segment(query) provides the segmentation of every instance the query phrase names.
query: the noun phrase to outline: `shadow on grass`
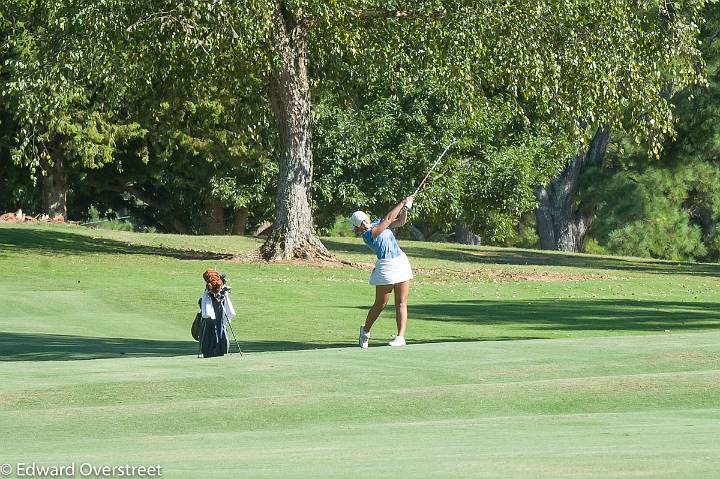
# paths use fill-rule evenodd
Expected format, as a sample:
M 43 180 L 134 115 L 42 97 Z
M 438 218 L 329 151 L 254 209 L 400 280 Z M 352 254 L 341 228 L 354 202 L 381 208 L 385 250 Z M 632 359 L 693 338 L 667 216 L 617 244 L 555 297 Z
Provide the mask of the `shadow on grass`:
M 527 250 L 489 250 L 459 245 L 453 246 L 443 245 L 437 248 L 427 247 L 411 241 L 405 241 L 402 246 L 410 258 L 424 258 L 466 263 L 539 266 L 564 266 L 585 269 L 604 269 L 669 274 L 682 274 L 720 276 L 720 264 L 647 261 L 637 259 L 602 257 L 577 254 L 573 255 Z M 164 247 L 134 245 L 110 239 L 94 238 L 70 231 L 56 231 L 16 227 L 0 227 L 0 256 L 5 249 L 17 248 L 42 254 L 73 254 L 86 253 L 135 254 L 165 256 L 180 259 L 213 260 L 230 259 L 234 255 L 201 251 L 194 251 Z M 363 254 L 368 255 L 368 262 L 372 262 L 373 258 L 371 253 L 363 243 L 347 243 L 325 238 L 322 242 L 336 254 L 346 253 Z
M 66 361 L 134 357 L 166 357 L 196 355 L 198 351 L 198 343 L 194 341 L 172 341 L 118 338 L 103 338 L 63 335 L 1 332 L 0 337 L 0 362 L 17 361 Z M 302 342 L 259 340 L 244 340 L 239 338 L 240 346 L 244 353 L 291 351 L 356 347 L 355 338 L 349 338 L 347 342 Z M 452 337 L 434 340 L 409 340 L 408 344 L 446 343 L 451 342 L 466 342 L 532 339 L 539 339 L 539 337 L 497 337 L 480 339 Z M 236 344 L 231 340 L 231 354 L 237 353 Z M 382 345 L 383 341 L 378 341 L 376 345 Z
M 281 341 L 271 341 L 253 340 L 245 341 L 239 339 L 241 348 L 244 352 L 297 351 L 302 350 L 325 349 L 348 348 L 354 348 L 358 347 L 356 333 L 353 337 L 349 337 L 347 342 L 317 342 L 313 343 Z M 509 341 L 539 339 L 545 339 L 544 337 L 538 336 L 497 336 L 489 338 L 482 338 L 460 337 L 445 337 L 437 339 L 408 339 L 407 343 L 412 344 L 451 343 L 462 343 L 492 341 Z M 371 343 L 372 347 L 386 345 L 391 338 L 372 338 Z M 232 352 L 236 351 L 236 346 L 231 342 L 231 348 Z
M 208 252 L 201 252 L 162 247 L 138 245 L 133 245 L 109 239 L 89 237 L 83 234 L 71 232 L 42 230 L 27 228 L 0 228 L 0 255 L 4 249 L 15 248 L 20 248 L 27 251 L 43 254 L 70 254 L 93 253 L 122 254 L 135 254 L 165 256 L 180 259 L 209 260 L 229 259 L 233 255 Z
M 676 262 L 667 262 L 626 258 L 603 257 L 578 254 L 561 254 L 552 252 L 525 250 L 490 250 L 460 245 L 450 246 L 446 244 L 436 248 L 421 246 L 411 241 L 404 241 L 401 246 L 410 258 L 426 258 L 456 262 L 465 262 L 481 264 L 523 265 L 536 266 L 561 266 L 585 269 L 604 269 L 667 274 L 677 273 L 716 276 L 720 276 L 720 264 Z M 322 242 L 335 253 L 368 254 L 368 263 L 372 260 L 371 253 L 361 241 L 356 244 L 340 242 L 325 238 Z
M 411 340 L 411 344 L 539 339 L 553 337 L 547 333 L 554 331 L 632 331 L 639 332 L 720 330 L 720 303 L 702 302 L 605 300 L 587 300 L 566 299 L 560 300 L 487 301 L 475 300 L 433 304 L 419 304 L 410 306 L 411 321 L 426 321 L 470 324 L 477 326 L 503 326 L 518 335 L 456 336 Z M 118 338 L 103 338 L 60 335 L 2 332 L 0 336 L 0 361 L 75 360 L 126 357 L 154 357 L 197 355 L 197 342 Z M 243 352 L 289 351 L 356 347 L 355 338 L 350 336 L 346 342 L 303 342 L 268 340 L 245 340 L 242 335 L 238 337 Z M 235 352 L 236 344 L 231 340 L 231 350 Z
M 118 338 L 104 338 L 64 335 L 0 332 L 0 361 L 28 361 L 93 359 L 123 357 L 162 357 L 187 355 L 197 351 L 197 343 L 193 341 L 170 341 Z
M 117 358 L 122 357 L 164 357 L 193 355 L 198 353 L 198 343 L 194 341 L 176 341 L 121 338 L 106 338 L 48 334 L 20 333 L 0 332 L 0 362 L 7 361 L 60 361 Z M 347 347 L 351 346 L 355 343 L 308 343 L 281 341 L 245 341 L 238 337 L 243 352 L 285 351 Z M 236 344 L 231 339 L 231 354 L 237 351 Z
M 565 299 L 555 300 L 493 301 L 473 300 L 447 303 L 410 305 L 410 314 L 413 320 L 466 323 L 478 325 L 512 325 L 513 330 L 524 329 L 535 331 L 643 331 L 674 330 L 683 331 L 720 329 L 720 303 L 696 302 L 610 300 L 588 300 Z

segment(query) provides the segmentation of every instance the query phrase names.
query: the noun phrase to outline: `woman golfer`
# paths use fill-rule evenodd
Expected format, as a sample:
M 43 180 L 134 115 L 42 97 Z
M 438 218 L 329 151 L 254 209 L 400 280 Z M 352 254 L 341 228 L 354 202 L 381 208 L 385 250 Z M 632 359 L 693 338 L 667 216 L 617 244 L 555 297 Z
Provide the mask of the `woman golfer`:
M 360 327 L 359 344 L 363 349 L 368 347 L 370 332 L 372 326 L 389 300 L 390 294 L 394 291 L 397 331 L 397 336 L 388 345 L 393 346 L 402 346 L 406 345 L 405 336 L 407 321 L 407 304 L 409 289 L 409 281 L 413 276 L 408 258 L 398 245 L 395 237 L 390 228 L 398 227 L 404 225 L 407 220 L 407 210 L 412 207 L 414 196 L 409 196 L 399 203 L 384 217 L 371 222 L 367 214 L 361 211 L 356 211 L 351 217 L 351 224 L 356 235 L 361 235 L 366 245 L 376 253 L 377 259 L 375 267 L 370 277 L 369 283 L 376 286 L 375 302 L 369 311 L 364 326 Z

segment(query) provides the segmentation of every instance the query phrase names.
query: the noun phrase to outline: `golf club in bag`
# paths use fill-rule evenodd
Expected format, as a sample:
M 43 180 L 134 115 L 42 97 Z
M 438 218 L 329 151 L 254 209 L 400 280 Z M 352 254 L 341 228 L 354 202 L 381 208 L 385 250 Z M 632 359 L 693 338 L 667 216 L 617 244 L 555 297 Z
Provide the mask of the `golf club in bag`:
M 231 332 L 236 343 L 237 348 L 239 353 L 241 353 L 240 354 L 242 358 L 243 354 L 236 336 L 233 329 L 230 321 L 228 321 L 227 324 Z

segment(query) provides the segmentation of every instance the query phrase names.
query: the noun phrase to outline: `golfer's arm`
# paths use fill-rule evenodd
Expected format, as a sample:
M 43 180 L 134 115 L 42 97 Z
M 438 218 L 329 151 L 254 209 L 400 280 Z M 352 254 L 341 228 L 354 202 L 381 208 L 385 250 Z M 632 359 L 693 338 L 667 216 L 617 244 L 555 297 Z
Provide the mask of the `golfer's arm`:
M 391 228 L 395 228 L 400 227 L 406 224 L 407 222 L 407 209 L 403 208 L 402 208 L 398 215 L 396 220 L 391 223 L 389 227 Z
M 372 238 L 374 239 L 392 224 L 396 219 L 403 208 L 404 202 L 400 202 L 391 210 L 379 224 L 372 229 Z

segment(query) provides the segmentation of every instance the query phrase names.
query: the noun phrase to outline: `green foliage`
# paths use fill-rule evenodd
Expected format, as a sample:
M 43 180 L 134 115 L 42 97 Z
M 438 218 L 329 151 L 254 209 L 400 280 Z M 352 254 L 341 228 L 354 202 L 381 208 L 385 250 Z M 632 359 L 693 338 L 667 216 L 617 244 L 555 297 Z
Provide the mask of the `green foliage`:
M 565 1 L 519 1 L 508 3 L 447 2 L 437 1 L 419 2 L 410 7 L 403 2 L 383 3 L 371 1 L 336 3 L 339 15 L 319 20 L 313 46 L 313 63 L 318 66 L 318 80 L 332 83 L 363 78 L 368 90 L 391 88 L 408 90 L 415 85 L 432 82 L 452 92 L 464 84 L 488 97 L 500 92 L 531 104 L 557 128 L 573 132 L 574 138 L 580 138 L 585 128 L 594 124 L 603 124 L 615 131 L 627 131 L 636 137 L 650 140 L 653 152 L 658 152 L 663 139 L 673 132 L 673 115 L 665 93 L 674 92 L 687 85 L 703 83 L 699 72 L 702 62 L 696 39 L 700 9 L 713 2 L 698 1 L 677 3 L 612 0 L 607 2 Z M 404 12 L 404 16 L 392 16 L 394 9 Z
M 381 5 L 364 1 L 348 7 L 342 16 L 321 21 L 311 49 L 317 85 L 337 91 L 334 110 L 316 107 L 318 181 L 315 188 L 321 223 L 339 209 L 369 208 L 381 214 L 395 200 L 407 193 L 451 136 L 464 139 L 446 161 L 451 175 L 439 178 L 419 202 L 415 215 L 447 228 L 461 219 L 492 242 L 510 238 L 521 214 L 534 207 L 533 192 L 537 184 L 546 183 L 571 156 L 577 141 L 600 124 L 646 142 L 650 156 L 657 156 L 674 130 L 674 117 L 667 93 L 703 83 L 701 54 L 696 41 L 701 8 L 714 3 L 697 2 L 677 4 L 613 1 L 594 4 L 583 2 L 514 2 L 510 5 L 472 5 L 461 2 L 421 2 L 410 9 L 401 4 Z M 396 8 L 405 14 L 402 20 L 383 14 Z M 370 9 L 376 15 L 361 16 Z
M 706 64 L 707 83 L 701 87 L 688 89 L 684 94 L 678 95 L 673 102 L 678 120 L 678 141 L 667 145 L 668 152 L 667 157 L 673 158 L 677 161 L 703 161 L 720 162 L 720 93 L 720 29 L 720 8 L 716 5 L 710 5 L 705 10 L 701 43 L 703 54 Z
M 124 220 L 112 219 L 93 225 L 93 227 L 103 229 L 113 230 L 120 231 L 135 231 L 135 228 L 131 221 Z
M 33 214 L 41 210 L 42 200 L 39 190 L 30 182 L 28 171 L 18 167 L 12 163 L 9 155 L 0 151 L 0 214 L 21 209 L 26 212 Z
M 536 229 L 536 225 L 535 212 L 534 211 L 528 211 L 521 215 L 519 219 L 509 232 L 507 236 L 501 241 L 488 241 L 487 244 L 495 244 L 502 246 L 529 249 L 539 249 L 539 238 Z
M 252 205 L 263 214 L 270 209 L 278 134 L 272 119 L 268 79 L 277 69 L 280 46 L 274 21 L 279 15 L 289 26 L 310 28 L 309 78 L 312 97 L 320 101 L 314 113 L 318 181 L 313 190 L 320 226 L 329 226 L 337 215 L 356 207 L 382 210 L 409 192 L 451 136 L 461 140 L 414 213 L 447 228 L 461 219 L 496 241 L 508 237 L 522 212 L 531 208 L 533 187 L 548 180 L 567 158 L 570 147 L 600 123 L 648 142 L 650 153 L 659 153 L 663 139 L 673 135 L 673 113 L 667 95 L 689 85 L 702 85 L 702 63 L 697 40 L 700 9 L 714 3 L 701 0 L 683 2 L 552 0 L 481 4 L 467 0 L 409 2 L 365 0 L 320 1 L 316 0 L 235 2 L 183 0 L 80 0 L 52 2 L 9 0 L 0 9 L 8 35 L 3 41 L 3 52 L 11 52 L 3 68 L 11 76 L 3 82 L 2 99 L 12 102 L 17 125 L 15 157 L 36 172 L 42 161 L 51 162 L 54 147 L 64 152 L 76 174 L 100 190 L 131 183 L 170 208 L 155 214 L 191 217 L 198 232 L 206 200 L 215 198 L 233 206 Z
M 720 167 L 706 162 L 692 162 L 666 166 L 651 166 L 639 173 L 627 172 L 616 172 L 603 178 L 595 176 L 595 186 L 589 189 L 587 194 L 595 194 L 604 201 L 589 235 L 614 254 L 650 257 L 677 260 L 714 259 L 718 258 L 718 250 L 714 249 L 717 225 L 720 220 Z
M 147 161 L 140 163 L 131 153 L 117 169 L 115 183 L 134 183 L 154 203 L 144 211 L 159 220 L 158 215 L 171 214 L 186 224 L 190 231 L 203 232 L 207 218 L 206 204 L 211 200 L 219 201 L 231 208 L 246 207 L 250 209 L 250 223 L 268 219 L 274 191 L 276 168 L 272 160 L 275 144 L 267 96 L 257 94 L 265 82 L 260 60 L 265 56 L 262 48 L 245 43 L 259 33 L 254 30 L 266 15 L 263 4 L 244 4 L 250 10 L 239 12 L 239 6 L 218 2 L 102 2 L 82 3 L 85 11 L 94 15 L 103 12 L 107 15 L 101 22 L 95 17 L 80 40 L 82 51 L 90 58 L 102 57 L 107 61 L 96 64 L 97 70 L 88 72 L 89 77 L 111 78 L 113 98 L 125 98 L 129 102 L 121 110 L 147 128 L 144 144 L 148 151 Z M 98 39 L 113 45 L 112 51 L 97 47 Z M 150 212 L 162 203 L 166 211 Z
M 720 79 L 720 44 L 716 35 L 720 28 L 720 11 L 713 5 L 708 5 L 704 13 L 703 36 L 702 46 L 708 69 L 708 82 L 704 88 L 691 88 L 672 99 L 677 119 L 677 141 L 666 143 L 659 163 L 647 160 L 642 148 L 628 146 L 627 138 L 623 138 L 619 156 L 613 158 L 610 170 L 589 170 L 585 176 L 586 183 L 581 199 L 592 199 L 600 205 L 597 217 L 588 235 L 611 253 L 673 259 L 692 259 L 718 261 L 720 257 L 718 246 L 718 228 L 720 224 Z
M 14 144 L 11 151 L 13 160 L 29 170 L 34 181 L 62 155 L 65 168 L 96 169 L 114 161 L 117 149 L 143 137 L 146 132 L 137 123 L 118 118 L 108 105 L 101 81 L 87 78 L 88 59 L 83 57 L 80 51 L 73 49 L 72 36 L 66 30 L 68 19 L 61 14 L 68 6 L 62 2 L 52 3 L 30 0 L 14 0 L 5 3 L 1 16 L 6 19 L 6 34 L 0 46 L 4 58 L 2 86 L 0 90 L 0 100 L 10 104 L 15 125 Z
M 156 233 L 156 227 L 144 225 L 140 218 L 123 216 L 128 209 L 123 206 L 122 210 L 116 211 L 111 208 L 100 210 L 95 204 L 91 204 L 88 208 L 82 215 L 85 220 L 81 225 L 90 228 L 95 229 L 119 231 L 151 233 Z
M 9 156 L 15 129 L 11 113 L 0 104 L 0 214 L 19 209 L 30 213 L 39 211 L 42 203 L 39 193 L 30 180 L 28 171 L 14 164 Z
M 86 214 L 87 221 L 83 225 L 93 228 L 97 228 L 121 231 L 137 231 L 132 222 L 133 221 L 128 221 L 127 218 L 120 218 L 115 211 L 108 210 L 101 213 L 95 205 L 91 204 Z
M 203 232 L 206 220 L 205 202 L 216 200 L 231 208 L 247 207 L 251 213 L 250 223 L 259 223 L 269 218 L 278 167 L 272 159 L 273 147 L 268 138 L 268 118 L 258 121 L 254 127 L 265 134 L 259 135 L 244 130 L 248 122 L 253 120 L 244 102 L 232 96 L 227 90 L 205 94 L 190 101 L 176 93 L 166 96 L 155 111 L 150 104 L 148 110 L 154 113 L 155 122 L 148 119 L 149 127 L 147 141 L 151 152 L 149 165 L 137 165 L 128 178 L 146 183 L 146 190 L 158 192 L 165 190 L 167 194 L 163 202 L 170 207 L 175 206 L 178 211 L 194 211 L 193 215 L 187 215 L 193 231 Z
M 460 106 L 441 89 L 418 87 L 387 95 L 358 97 L 354 103 L 344 105 L 335 96 L 323 97 L 316 108 L 315 118 L 317 179 L 315 183 L 315 198 L 321 224 L 326 218 L 334 220 L 338 210 L 345 214 L 360 208 L 382 214 L 406 195 L 410 194 L 451 138 L 458 138 L 458 143 L 450 149 L 425 189 L 421 192 L 411 217 L 417 221 L 428 221 L 447 230 L 460 221 L 468 222 L 479 234 L 497 240 L 508 237 L 521 213 L 534 208 L 534 186 L 550 179 L 569 152 L 569 145 L 552 137 L 551 132 L 544 126 L 526 126 L 516 104 L 508 97 L 499 95 L 493 98 L 467 96 Z
M 588 254 L 599 255 L 608 255 L 609 253 L 607 249 L 599 243 L 596 239 L 592 238 L 586 238 L 585 242 L 583 246 L 584 252 Z
M 693 260 L 706 254 L 706 250 L 701 240 L 701 232 L 699 227 L 688 224 L 686 215 L 681 211 L 675 209 L 671 210 L 656 210 L 648 213 L 652 220 L 640 220 L 632 222 L 611 233 L 608 243 L 607 249 L 615 254 L 630 256 L 659 258 L 673 260 Z
M 329 227 L 324 227 L 318 228 L 318 234 L 322 236 L 339 237 L 356 237 L 350 226 L 349 217 L 344 215 L 338 215 L 335 219 L 334 223 Z
M 191 4 L 167 9 L 179 15 L 190 15 L 189 19 L 170 18 L 160 31 L 152 18 L 135 18 L 136 23 L 128 23 L 131 16 L 160 5 L 125 3 L 41 2 L 15 0 L 4 6 L 10 33 L 2 45 L 8 56 L 2 99 L 12 103 L 16 123 L 13 158 L 29 169 L 34 179 L 61 154 L 71 177 L 83 183 L 74 185 L 82 198 L 91 196 L 89 189 L 106 200 L 108 191 L 116 194 L 129 184 L 154 206 L 155 213 L 142 215 L 160 218 L 168 214 L 189 218 L 193 230 L 202 232 L 205 202 L 216 198 L 231 206 L 251 206 L 262 219 L 267 219 L 273 189 L 272 135 L 268 134 L 269 112 L 266 99 L 257 96 L 247 85 L 264 81 L 260 75 L 234 70 L 240 50 L 238 45 L 217 56 L 200 59 L 195 49 L 211 48 L 216 38 L 207 37 L 207 45 L 195 42 L 187 30 L 196 22 L 207 22 L 209 17 L 196 18 Z M 146 41 L 139 43 L 128 42 L 133 35 L 147 35 Z M 105 19 L 95 16 L 103 7 L 111 10 Z M 248 82 L 227 82 L 228 76 L 247 78 Z M 228 19 L 219 9 L 213 21 Z M 126 194 L 129 208 L 140 205 Z M 81 212 L 87 203 L 73 205 Z M 98 49 L 98 41 L 112 50 Z
M 101 216 L 99 211 L 95 205 L 91 205 L 88 209 L 87 216 L 87 220 L 90 222 L 94 222 L 101 221 L 100 218 Z

